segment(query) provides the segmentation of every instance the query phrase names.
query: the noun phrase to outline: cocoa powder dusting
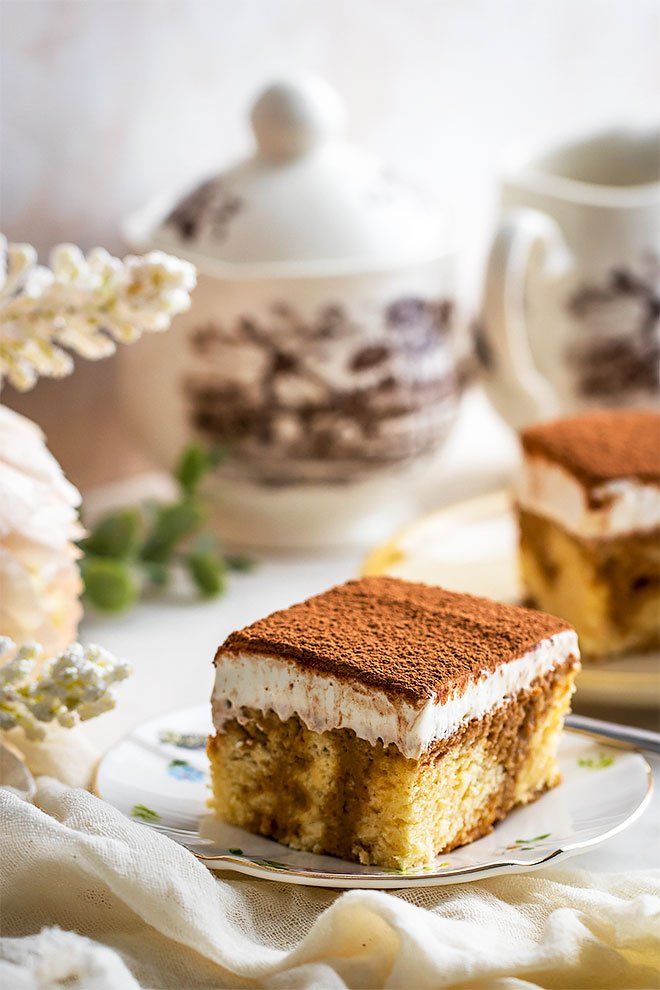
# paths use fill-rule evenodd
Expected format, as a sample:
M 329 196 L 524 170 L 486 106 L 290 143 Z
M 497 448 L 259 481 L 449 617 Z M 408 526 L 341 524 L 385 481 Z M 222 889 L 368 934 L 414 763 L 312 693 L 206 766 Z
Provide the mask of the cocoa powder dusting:
M 612 480 L 634 478 L 647 483 L 660 485 L 660 412 L 652 410 L 611 410 L 594 412 L 531 426 L 522 432 L 521 439 L 524 452 L 531 456 L 539 456 L 560 464 L 588 489 Z
M 265 618 L 229 636 L 215 656 L 247 653 L 276 656 L 334 677 L 348 679 L 417 701 L 435 695 L 441 701 L 479 678 L 482 671 L 491 672 L 501 664 L 520 657 L 549 636 L 572 627 L 562 620 L 540 612 L 435 587 L 387 577 L 372 577 L 353 580 Z

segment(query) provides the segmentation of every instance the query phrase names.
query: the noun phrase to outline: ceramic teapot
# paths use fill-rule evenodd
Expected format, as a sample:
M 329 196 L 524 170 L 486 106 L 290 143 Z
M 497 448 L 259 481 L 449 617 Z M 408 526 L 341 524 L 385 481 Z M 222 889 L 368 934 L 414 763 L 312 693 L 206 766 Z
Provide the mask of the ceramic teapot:
M 498 410 L 517 429 L 532 421 L 592 406 L 655 404 L 660 400 L 660 131 L 656 128 L 619 128 L 576 140 L 536 156 L 514 153 L 505 170 L 502 185 L 502 214 L 487 266 L 478 340 L 488 393 Z
M 123 408 L 130 423 L 160 462 L 169 466 L 191 436 L 225 446 L 230 453 L 214 480 L 220 532 L 236 542 L 272 546 L 318 546 L 375 539 L 406 514 L 421 476 L 445 439 L 454 415 L 457 395 L 452 327 L 455 287 L 455 260 L 441 216 L 413 190 L 343 138 L 343 109 L 333 90 L 317 78 L 269 86 L 251 109 L 256 151 L 240 164 L 201 183 L 175 202 L 158 201 L 127 221 L 126 236 L 135 248 L 159 247 L 195 262 L 200 276 L 191 309 L 166 336 L 139 343 L 122 365 Z

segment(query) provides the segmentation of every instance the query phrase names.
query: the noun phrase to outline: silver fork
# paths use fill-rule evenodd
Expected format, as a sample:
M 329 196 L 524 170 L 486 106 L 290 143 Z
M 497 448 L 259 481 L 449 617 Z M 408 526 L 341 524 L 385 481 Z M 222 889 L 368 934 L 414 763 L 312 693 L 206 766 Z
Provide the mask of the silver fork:
M 660 753 L 660 733 L 632 726 L 610 722 L 576 714 L 572 714 L 566 717 L 565 723 L 567 727 L 631 744 L 655 753 Z

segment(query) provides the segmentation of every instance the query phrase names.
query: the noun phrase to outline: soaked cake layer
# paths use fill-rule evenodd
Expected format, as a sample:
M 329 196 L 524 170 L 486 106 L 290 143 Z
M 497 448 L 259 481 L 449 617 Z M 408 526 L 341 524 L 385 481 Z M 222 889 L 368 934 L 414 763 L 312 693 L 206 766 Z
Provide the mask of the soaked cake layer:
M 562 616 L 577 629 L 582 654 L 587 658 L 599 658 L 627 651 L 644 651 L 660 646 L 660 527 L 645 533 L 628 534 L 607 539 L 582 539 L 568 532 L 556 523 L 519 508 L 520 550 L 521 572 L 527 595 L 532 603 L 543 610 Z
M 555 758 L 564 715 L 569 706 L 578 660 L 571 656 L 495 710 L 462 726 L 451 737 L 438 741 L 418 759 L 406 758 L 395 745 L 371 744 L 346 728 L 317 733 L 308 729 L 296 714 L 282 721 L 275 713 L 244 708 L 241 719 L 226 720 L 222 730 L 209 740 L 214 809 L 221 819 L 297 848 L 402 870 L 427 863 L 436 855 L 487 834 L 515 805 L 529 802 L 560 780 Z

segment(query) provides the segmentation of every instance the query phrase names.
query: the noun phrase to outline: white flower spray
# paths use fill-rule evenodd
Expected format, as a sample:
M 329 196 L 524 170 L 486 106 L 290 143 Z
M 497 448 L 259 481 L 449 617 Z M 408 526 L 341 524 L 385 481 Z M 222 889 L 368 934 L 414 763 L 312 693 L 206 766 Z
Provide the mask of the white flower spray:
M 114 352 L 117 343 L 132 343 L 145 332 L 160 332 L 168 328 L 174 316 L 188 309 L 192 290 L 197 282 L 194 265 L 156 250 L 142 257 L 129 255 L 122 261 L 98 247 L 86 255 L 75 245 L 61 244 L 51 252 L 50 267 L 38 265 L 35 248 L 28 244 L 11 244 L 0 234 L 0 385 L 6 377 L 17 390 L 28 391 L 40 376 L 58 378 L 70 374 L 73 368 L 72 352 L 91 360 L 102 358 Z
M 78 597 L 80 585 L 72 539 L 79 535 L 73 515 L 80 498 L 47 451 L 37 427 L 11 411 L 2 408 L 0 418 L 0 577 L 10 602 L 0 608 L 0 633 L 12 632 L 21 645 L 8 635 L 0 635 L 0 731 L 21 727 L 29 739 L 43 740 L 47 722 L 70 728 L 115 706 L 112 685 L 128 676 L 129 666 L 98 646 L 73 643 L 53 657 L 53 645 L 68 641 L 79 617 Z M 168 330 L 173 317 L 188 309 L 196 278 L 195 266 L 159 251 L 118 259 L 99 247 L 85 255 L 75 245 L 61 244 L 52 251 L 49 268 L 38 264 L 36 250 L 29 244 L 11 244 L 0 234 L 0 388 L 5 379 L 21 392 L 31 389 L 40 377 L 62 378 L 73 371 L 73 354 L 96 360 L 114 352 L 118 343 L 132 343 L 144 333 Z M 40 629 L 45 648 L 29 640 L 29 631 Z
M 47 662 L 39 673 L 35 673 L 35 666 L 42 651 L 39 644 L 31 643 L 18 647 L 9 637 L 0 637 L 0 729 L 8 730 L 18 726 L 22 728 L 30 739 L 43 739 L 45 735 L 43 724 L 55 721 L 67 729 L 115 707 L 116 698 L 111 686 L 127 677 L 131 673 L 129 665 L 98 646 L 74 643 L 60 654 Z
M 98 247 L 85 256 L 77 246 L 64 244 L 53 249 L 49 268 L 38 264 L 36 250 L 29 244 L 9 243 L 0 233 L 0 388 L 5 380 L 21 391 L 29 390 L 40 376 L 61 378 L 72 371 L 75 354 L 96 360 L 114 352 L 117 343 L 135 341 L 145 332 L 166 331 L 175 315 L 190 307 L 190 294 L 197 280 L 193 265 L 157 251 L 143 257 L 129 256 L 122 261 Z M 78 492 L 65 480 L 60 467 L 47 449 L 39 427 L 4 406 L 0 406 L 0 633 L 21 644 L 36 639 L 44 645 L 44 657 L 52 656 L 72 641 L 82 611 L 78 600 L 82 586 L 76 560 L 81 555 L 74 542 L 83 534 L 77 522 Z

